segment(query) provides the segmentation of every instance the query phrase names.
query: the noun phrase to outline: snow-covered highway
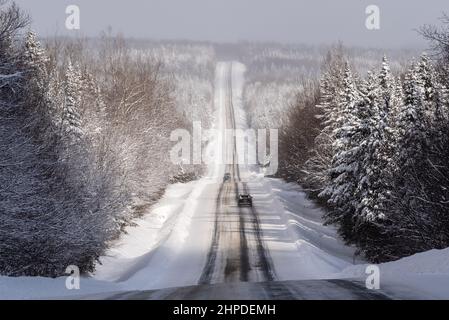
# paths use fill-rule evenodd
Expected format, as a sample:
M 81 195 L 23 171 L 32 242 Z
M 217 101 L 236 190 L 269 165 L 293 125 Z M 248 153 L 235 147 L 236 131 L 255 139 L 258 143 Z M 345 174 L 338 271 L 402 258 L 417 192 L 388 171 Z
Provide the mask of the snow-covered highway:
M 249 192 L 247 184 L 242 180 L 242 176 L 247 176 L 247 172 L 243 170 L 238 163 L 236 136 L 230 139 L 224 139 L 224 155 L 231 154 L 232 164 L 224 164 L 224 173 L 229 175 L 231 179 L 221 182 L 216 202 L 215 218 L 213 236 L 208 254 L 207 261 L 199 281 L 200 284 L 246 281 L 269 281 L 275 278 L 274 270 L 268 252 L 264 246 L 258 215 L 254 207 L 244 208 L 239 207 L 237 203 L 238 194 Z M 218 83 L 220 90 L 220 95 L 224 100 L 220 102 L 223 111 L 222 116 L 225 120 L 225 129 L 236 130 L 235 113 L 233 103 L 232 77 L 233 71 L 232 63 L 220 65 Z
M 209 161 L 208 175 L 197 182 L 190 183 L 184 193 L 177 190 L 186 186 L 173 186 L 174 198 L 182 199 L 177 206 L 171 201 L 166 206 L 163 198 L 157 211 L 164 215 L 164 222 L 154 230 L 147 230 L 160 235 L 152 244 L 133 256 L 128 255 L 127 250 L 135 250 L 136 241 L 144 241 L 148 235 L 133 237 L 137 232 L 134 228 L 112 252 L 110 257 L 104 257 L 95 274 L 96 279 L 116 282 L 129 290 L 130 296 L 124 291 L 109 297 L 150 298 L 158 296 L 157 289 L 170 288 L 170 296 L 181 298 L 205 298 L 209 296 L 206 292 L 215 292 L 209 297 L 220 298 L 232 298 L 242 283 L 246 283 L 242 288 L 248 298 L 280 297 L 293 299 L 326 297 L 327 293 L 340 291 L 339 298 L 374 298 L 385 297 L 378 292 L 368 291 L 362 284 L 344 280 L 337 282 L 328 282 L 322 279 L 338 278 L 337 274 L 353 263 L 353 249 L 342 244 L 332 228 L 324 227 L 321 222 L 321 213 L 297 191 L 276 192 L 289 185 L 276 180 L 267 178 L 254 167 L 237 160 L 238 156 L 236 138 L 224 134 L 226 129 L 246 129 L 246 117 L 241 99 L 244 82 L 245 65 L 235 62 L 222 62 L 217 64 L 215 87 L 216 129 L 223 134 L 223 139 L 211 139 L 207 152 L 214 161 Z M 238 193 L 251 193 L 254 199 L 254 207 L 239 207 L 237 201 Z M 301 282 L 280 282 L 290 280 L 306 280 L 321 279 L 304 285 L 304 288 L 314 288 L 302 297 Z M 218 155 L 231 157 L 232 162 L 221 161 Z M 225 173 L 229 174 L 230 180 L 223 180 Z M 291 212 L 288 206 L 292 204 L 296 207 Z M 96 298 L 107 297 L 103 293 Z M 294 213 L 300 209 L 300 216 Z M 272 290 L 273 294 L 266 293 Z

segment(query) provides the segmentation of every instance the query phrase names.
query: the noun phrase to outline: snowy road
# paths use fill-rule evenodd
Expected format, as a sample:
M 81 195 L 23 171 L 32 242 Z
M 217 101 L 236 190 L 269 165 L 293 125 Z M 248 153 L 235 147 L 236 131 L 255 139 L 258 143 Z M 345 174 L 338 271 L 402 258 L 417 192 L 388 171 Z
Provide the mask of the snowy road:
M 229 139 L 226 135 L 223 153 L 226 159 L 228 154 L 231 160 L 225 165 L 224 174 L 230 174 L 230 179 L 221 183 L 216 201 L 216 205 L 213 239 L 208 254 L 207 262 L 198 283 L 202 284 L 247 281 L 272 281 L 275 277 L 273 267 L 270 260 L 269 254 L 266 250 L 263 243 L 258 215 L 254 208 L 238 207 L 237 200 L 239 193 L 249 193 L 248 186 L 241 178 L 242 174 L 238 161 L 236 137 Z M 236 129 L 235 113 L 233 105 L 232 82 L 232 63 L 223 65 L 222 74 L 221 94 L 223 98 L 222 104 L 224 107 L 225 129 Z
M 120 289 L 111 294 L 87 295 L 94 298 L 124 299 L 184 298 L 188 299 L 223 298 L 243 298 L 264 299 L 268 298 L 299 299 L 311 298 L 372 299 L 387 298 L 382 293 L 365 289 L 362 281 L 344 280 L 334 280 L 343 269 L 352 266 L 353 250 L 340 242 L 333 229 L 323 226 L 321 222 L 321 212 L 307 201 L 299 191 L 283 190 L 288 184 L 265 178 L 257 169 L 241 162 L 235 137 L 224 134 L 209 144 L 206 154 L 213 154 L 206 177 L 190 184 L 173 186 L 140 227 L 130 230 L 130 234 L 124 237 L 122 245 L 111 251 L 111 256 L 103 258 L 103 265 L 99 265 L 95 276 L 97 280 L 116 283 Z M 228 129 L 246 129 L 246 118 L 242 102 L 245 66 L 235 62 L 222 62 L 217 65 L 215 85 L 215 105 L 216 113 L 215 130 L 223 133 Z M 254 206 L 241 208 L 237 204 L 238 193 L 249 193 L 253 196 Z M 163 221 L 151 231 L 152 220 L 159 211 Z M 154 239 L 147 241 L 149 233 L 159 235 Z M 225 172 L 231 176 L 229 180 L 223 180 Z M 223 158 L 229 161 L 216 161 Z

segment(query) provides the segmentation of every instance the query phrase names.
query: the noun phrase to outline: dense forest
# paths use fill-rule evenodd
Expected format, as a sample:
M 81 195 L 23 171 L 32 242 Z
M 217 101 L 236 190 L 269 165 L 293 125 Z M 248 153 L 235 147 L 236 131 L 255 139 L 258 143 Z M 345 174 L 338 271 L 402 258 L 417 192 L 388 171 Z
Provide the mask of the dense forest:
M 440 249 L 449 246 L 449 135 L 449 100 L 448 91 L 449 49 L 447 40 L 449 36 L 449 20 L 445 15 L 442 27 L 426 26 L 420 29 L 421 34 L 431 42 L 431 52 L 409 62 L 406 68 L 392 72 L 388 59 L 384 57 L 379 67 L 370 71 L 364 76 L 358 73 L 351 59 L 341 45 L 335 46 L 324 59 L 321 70 L 321 81 L 306 81 L 287 111 L 286 123 L 281 126 L 280 149 L 280 177 L 302 184 L 310 195 L 327 208 L 326 223 L 337 225 L 341 235 L 346 242 L 357 246 L 360 253 L 373 262 L 390 261 L 419 252 L 435 248 Z
M 178 75 L 167 69 L 157 55 L 133 49 L 122 37 L 105 33 L 93 46 L 88 40 L 55 38 L 40 42 L 36 34 L 29 30 L 30 18 L 15 5 L 2 0 L 0 7 L 0 273 L 4 275 L 32 275 L 55 276 L 63 274 L 67 265 L 78 265 L 82 273 L 92 271 L 97 259 L 135 217 L 145 213 L 146 208 L 159 198 L 169 183 L 194 179 L 202 171 L 201 167 L 185 168 L 169 160 L 170 132 L 177 128 L 191 129 L 195 114 L 203 114 L 200 108 L 210 104 L 212 87 L 208 77 L 213 78 L 213 66 L 207 64 L 193 77 Z M 193 91 L 198 101 L 183 93 L 196 85 L 200 80 L 202 85 Z

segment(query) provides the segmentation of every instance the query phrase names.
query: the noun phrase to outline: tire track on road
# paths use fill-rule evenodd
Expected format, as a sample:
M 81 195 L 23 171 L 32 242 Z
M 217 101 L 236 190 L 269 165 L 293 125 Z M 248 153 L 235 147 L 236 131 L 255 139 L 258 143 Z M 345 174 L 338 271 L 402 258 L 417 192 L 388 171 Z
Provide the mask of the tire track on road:
M 268 251 L 265 247 L 262 237 L 262 232 L 260 227 L 260 223 L 259 219 L 258 214 L 254 206 L 250 206 L 251 218 L 251 222 L 254 232 L 256 239 L 256 247 L 259 261 L 257 265 L 260 266 L 264 277 L 266 281 L 272 281 L 276 279 L 276 278 L 271 258 Z M 250 194 L 249 189 L 246 182 L 242 182 L 243 188 L 245 194 Z M 243 216 L 242 212 L 240 216 Z
M 200 278 L 198 282 L 200 284 L 208 284 L 211 282 L 215 266 L 217 255 L 220 236 L 220 225 L 219 227 L 220 219 L 220 211 L 222 206 L 223 196 L 224 184 L 221 184 L 218 195 L 216 201 L 216 211 L 214 225 L 214 231 L 210 248 L 208 254 L 207 259 Z

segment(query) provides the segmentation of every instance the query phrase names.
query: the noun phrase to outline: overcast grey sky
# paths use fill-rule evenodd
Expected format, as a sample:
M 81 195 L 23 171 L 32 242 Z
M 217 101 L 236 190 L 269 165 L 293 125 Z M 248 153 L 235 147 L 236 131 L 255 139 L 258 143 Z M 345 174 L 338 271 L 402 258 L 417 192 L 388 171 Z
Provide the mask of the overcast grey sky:
M 70 0 L 17 0 L 15 1 L 33 17 L 33 28 L 42 35 L 76 33 L 77 31 L 67 31 L 64 26 L 66 17 L 65 8 L 70 4 L 79 5 L 81 13 L 81 31 L 84 36 L 95 36 L 110 25 L 114 31 L 119 31 L 128 36 L 143 38 L 209 40 L 223 42 L 232 42 L 242 40 L 271 41 L 294 43 L 310 43 L 317 44 L 334 42 L 340 40 L 347 44 L 383 47 L 422 45 L 422 41 L 414 29 L 425 23 L 438 23 L 438 18 L 443 11 L 449 12 L 449 0 L 276 0 Z M 365 8 L 372 3 L 380 7 L 380 30 L 370 31 L 365 28 Z

